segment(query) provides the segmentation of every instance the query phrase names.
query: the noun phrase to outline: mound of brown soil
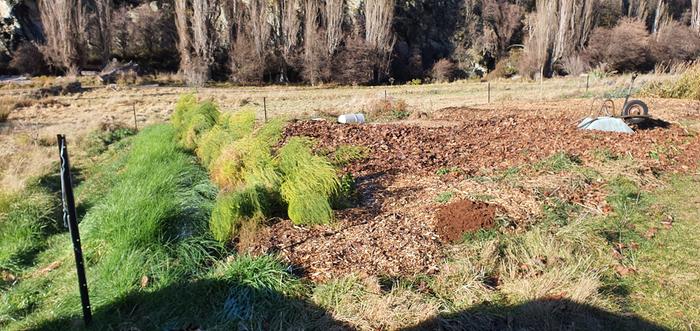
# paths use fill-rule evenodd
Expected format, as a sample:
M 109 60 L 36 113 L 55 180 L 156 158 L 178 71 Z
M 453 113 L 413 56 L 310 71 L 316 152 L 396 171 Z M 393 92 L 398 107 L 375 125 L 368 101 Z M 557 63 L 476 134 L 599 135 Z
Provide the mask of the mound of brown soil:
M 475 202 L 468 200 L 461 200 L 446 205 L 440 208 L 437 213 L 437 224 L 436 229 L 441 238 L 453 242 L 460 240 L 465 233 L 474 232 L 479 230 L 493 227 L 496 210 L 495 206 L 480 202 Z

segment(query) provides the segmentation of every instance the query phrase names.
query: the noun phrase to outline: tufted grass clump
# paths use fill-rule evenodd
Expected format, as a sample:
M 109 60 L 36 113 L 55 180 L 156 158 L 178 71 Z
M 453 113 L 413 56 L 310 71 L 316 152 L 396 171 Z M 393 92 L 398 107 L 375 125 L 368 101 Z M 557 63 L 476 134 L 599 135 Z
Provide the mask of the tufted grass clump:
M 214 103 L 210 101 L 206 101 L 201 103 L 197 103 L 196 98 L 192 95 L 186 95 L 181 97 L 176 106 L 175 112 L 170 120 L 177 131 L 177 139 L 181 146 L 189 150 L 196 150 L 201 136 L 210 131 L 212 127 L 216 124 L 220 113 L 218 109 Z
M 288 215 L 293 223 L 300 225 L 325 224 L 332 222 L 332 211 L 330 203 L 332 197 L 339 190 L 339 183 L 335 169 L 328 160 L 312 153 L 309 140 L 296 137 L 291 139 L 279 151 L 278 157 L 279 167 L 283 177 L 281 188 L 281 197 L 289 204 Z
M 279 181 L 278 173 L 274 164 L 271 148 L 278 143 L 282 136 L 283 122 L 279 121 L 272 121 L 262 126 L 247 136 L 224 147 L 217 159 L 212 162 L 210 168 L 211 180 L 224 190 L 231 190 L 253 183 L 268 187 L 277 186 Z
M 244 219 L 263 218 L 269 204 L 265 190 L 261 187 L 257 186 L 253 186 L 233 192 L 221 192 L 217 198 L 216 203 L 213 209 L 209 225 L 212 233 L 215 239 L 222 242 L 227 241 L 237 236 L 241 224 Z
M 211 129 L 202 135 L 196 149 L 196 153 L 204 166 L 208 168 L 221 154 L 223 147 L 248 135 L 253 131 L 255 123 L 255 112 L 251 110 L 244 110 L 234 113 L 227 113 L 219 116 L 217 122 Z
M 696 62 L 682 73 L 678 79 L 671 80 L 661 83 L 657 82 L 649 84 L 642 89 L 642 94 L 648 96 L 655 97 L 700 100 L 700 62 Z

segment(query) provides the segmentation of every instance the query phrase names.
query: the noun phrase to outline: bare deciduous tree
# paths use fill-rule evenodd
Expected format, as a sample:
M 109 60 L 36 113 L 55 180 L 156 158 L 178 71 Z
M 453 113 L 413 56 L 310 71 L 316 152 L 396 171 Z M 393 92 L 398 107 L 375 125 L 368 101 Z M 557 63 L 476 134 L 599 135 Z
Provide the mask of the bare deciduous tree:
M 343 38 L 343 33 L 342 28 L 344 13 L 344 0 L 326 0 L 325 4 L 326 40 L 326 46 L 329 55 L 334 55 Z
M 213 56 L 216 32 L 214 26 L 220 12 L 217 1 L 213 0 L 175 0 L 175 11 L 177 32 L 179 37 L 178 48 L 181 58 L 181 62 L 180 69 L 184 76 L 187 83 L 191 85 L 202 85 L 209 79 L 210 75 L 209 68 L 213 62 Z
M 648 7 L 648 0 L 629 0 L 627 10 L 627 16 L 636 18 L 643 22 L 645 22 L 649 12 Z
M 658 0 L 654 15 L 654 20 L 652 28 L 652 33 L 655 39 L 658 38 L 658 33 L 660 29 L 664 26 L 668 25 L 671 19 L 668 11 L 668 7 L 667 3 L 663 0 Z
M 70 75 L 77 75 L 79 72 L 79 66 L 85 61 L 85 43 L 84 36 L 86 24 L 86 19 L 83 13 L 84 8 L 80 0 L 39 0 L 38 6 L 42 23 L 44 30 L 45 44 L 41 45 L 40 49 L 47 61 L 51 66 L 64 68 Z
M 187 0 L 174 0 L 175 19 L 178 38 L 178 42 L 177 44 L 180 55 L 180 70 L 184 75 L 191 70 L 191 57 L 190 46 L 191 48 L 190 39 Z
M 270 13 L 267 1 L 265 0 L 250 0 L 248 4 L 249 14 L 248 28 L 253 39 L 253 45 L 256 53 L 259 58 L 263 58 L 267 52 L 267 48 L 271 32 L 270 26 L 268 22 L 268 18 Z
M 557 16 L 556 12 L 557 4 L 557 0 L 538 0 L 536 4 L 536 11 L 527 16 L 526 27 L 528 31 L 528 38 L 525 45 L 525 53 L 528 64 L 528 66 L 536 68 L 539 72 L 540 80 L 544 77 L 546 65 L 548 64 L 550 58 L 554 35 L 557 24 Z
M 691 27 L 696 33 L 700 34 L 700 0 L 692 0 L 691 11 Z
M 320 9 L 320 4 L 318 0 L 305 0 L 304 11 L 304 62 L 302 74 L 307 81 L 314 85 L 322 81 L 323 77 L 327 76 L 325 72 L 329 61 L 325 45 L 325 37 L 323 37 L 323 31 L 320 26 L 321 20 Z
M 97 22 L 100 41 L 99 40 L 100 48 L 100 57 L 104 65 L 110 60 L 112 39 L 111 32 L 112 3 L 112 0 L 95 0 L 95 5 Z
M 522 7 L 518 5 L 510 3 L 505 0 L 483 0 L 483 11 L 482 15 L 485 27 L 485 42 L 491 46 L 487 48 L 497 56 L 501 55 L 506 51 L 512 37 L 518 28 L 522 25 L 521 21 L 522 17 Z M 467 15 L 472 15 L 473 8 L 470 6 L 468 10 Z M 493 35 L 493 37 L 487 38 L 488 35 Z
M 365 39 L 367 44 L 375 55 L 374 74 L 375 81 L 379 81 L 387 72 L 390 62 L 391 53 L 396 39 L 392 27 L 394 15 L 395 0 L 367 0 L 365 3 Z
M 284 54 L 285 60 L 289 61 L 294 48 L 298 46 L 300 40 L 299 35 L 301 30 L 300 7 L 300 0 L 282 0 L 282 28 L 283 44 L 282 53 Z

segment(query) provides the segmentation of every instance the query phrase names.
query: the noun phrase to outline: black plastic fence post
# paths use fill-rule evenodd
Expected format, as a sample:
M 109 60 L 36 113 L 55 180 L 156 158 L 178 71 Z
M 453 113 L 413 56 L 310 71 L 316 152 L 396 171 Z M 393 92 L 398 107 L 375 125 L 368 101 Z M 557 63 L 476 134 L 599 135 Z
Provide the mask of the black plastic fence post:
M 68 227 L 72 241 L 74 251 L 83 315 L 85 325 L 89 325 L 92 319 L 91 309 L 85 272 L 84 262 L 77 220 L 69 160 L 66 140 L 64 135 L 57 135 L 60 159 L 60 168 L 63 208 L 63 217 L 64 225 Z

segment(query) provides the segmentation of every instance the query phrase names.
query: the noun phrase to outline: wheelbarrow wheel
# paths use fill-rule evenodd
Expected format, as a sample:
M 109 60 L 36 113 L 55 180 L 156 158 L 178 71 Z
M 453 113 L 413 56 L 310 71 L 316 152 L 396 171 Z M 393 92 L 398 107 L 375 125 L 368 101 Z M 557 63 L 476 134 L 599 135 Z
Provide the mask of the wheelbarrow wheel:
M 639 100 L 630 100 L 625 106 L 622 113 L 623 116 L 648 116 L 649 112 L 648 107 L 643 101 Z

